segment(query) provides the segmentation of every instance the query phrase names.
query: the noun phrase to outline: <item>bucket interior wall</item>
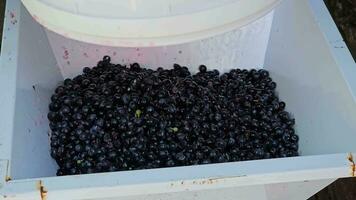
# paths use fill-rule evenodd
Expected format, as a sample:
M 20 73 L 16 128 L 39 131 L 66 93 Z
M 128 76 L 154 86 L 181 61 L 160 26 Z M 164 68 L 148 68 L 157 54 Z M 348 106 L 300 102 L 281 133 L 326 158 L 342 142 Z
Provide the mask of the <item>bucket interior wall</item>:
M 236 62 L 237 67 L 243 68 L 260 67 L 265 66 L 271 73 L 272 77 L 277 83 L 277 90 L 281 99 L 287 102 L 287 110 L 293 113 L 297 123 L 296 130 L 300 138 L 300 155 L 312 155 L 356 151 L 356 147 L 353 145 L 356 138 L 356 109 L 354 101 L 340 72 L 330 53 L 326 42 L 315 21 L 313 21 L 307 1 L 290 1 L 283 2 L 275 11 L 272 28 L 267 49 L 262 49 L 263 57 L 257 58 L 255 64 L 245 60 L 253 60 L 253 56 L 238 61 L 228 60 L 228 63 Z M 140 58 L 139 54 L 155 54 L 149 48 L 141 50 L 131 49 L 126 55 L 122 49 L 102 46 L 95 46 L 68 40 L 47 31 L 31 18 L 24 7 L 22 7 L 20 24 L 21 28 L 19 47 L 17 75 L 17 86 L 11 166 L 11 175 L 13 179 L 19 179 L 54 176 L 57 168 L 55 161 L 50 157 L 48 136 L 49 132 L 47 116 L 49 100 L 54 89 L 63 78 L 72 77 L 79 73 L 82 67 L 95 65 L 102 56 L 107 54 L 112 55 L 115 63 L 144 62 L 157 67 L 160 58 L 165 55 L 157 55 L 155 59 L 147 61 Z M 172 48 L 155 49 L 155 51 L 166 52 L 167 56 L 178 55 L 183 56 L 175 61 L 173 56 L 166 60 L 164 64 L 169 64 L 173 61 L 187 65 L 192 61 L 197 68 L 197 60 L 191 61 L 187 55 L 196 53 L 189 48 L 182 50 L 180 45 Z M 233 66 L 224 69 L 223 63 L 211 64 L 211 68 L 221 67 L 224 72 Z M 225 45 L 233 45 L 231 37 Z M 212 43 L 207 49 L 216 47 L 217 43 Z M 242 51 L 239 58 L 245 58 Z
M 261 68 L 264 63 L 274 12 L 272 11 L 267 15 L 244 27 L 219 35 L 209 38 L 188 43 L 167 46 L 157 47 L 129 48 L 125 47 L 111 47 L 109 39 L 104 46 L 91 44 L 70 39 L 50 31 L 46 31 L 50 43 L 60 69 L 64 77 L 73 77 L 81 73 L 83 66 L 92 66 L 96 64 L 98 60 L 102 59 L 103 55 L 109 55 L 114 63 L 126 65 L 135 62 L 139 63 L 148 68 L 156 69 L 157 67 L 172 68 L 174 63 L 189 67 L 191 72 L 197 72 L 199 65 L 203 64 L 212 69 L 219 69 L 220 72 L 226 72 L 233 68 Z

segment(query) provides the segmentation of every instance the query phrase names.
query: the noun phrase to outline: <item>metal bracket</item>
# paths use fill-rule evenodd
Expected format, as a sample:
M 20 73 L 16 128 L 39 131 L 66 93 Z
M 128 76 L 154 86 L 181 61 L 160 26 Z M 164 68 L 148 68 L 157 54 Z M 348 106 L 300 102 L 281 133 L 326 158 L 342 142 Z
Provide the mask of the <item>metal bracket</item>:
M 9 169 L 8 171 L 9 167 L 9 161 L 7 160 L 0 160 L 0 189 L 4 186 L 7 181 L 11 180 L 10 176 L 8 175 Z

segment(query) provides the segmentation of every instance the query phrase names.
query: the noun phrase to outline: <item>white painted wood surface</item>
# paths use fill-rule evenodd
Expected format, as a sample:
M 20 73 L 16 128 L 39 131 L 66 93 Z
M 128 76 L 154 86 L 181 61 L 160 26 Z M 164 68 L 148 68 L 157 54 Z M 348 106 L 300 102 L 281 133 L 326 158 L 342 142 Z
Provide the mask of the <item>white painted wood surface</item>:
M 351 163 L 348 159 L 349 152 L 356 152 L 355 137 L 352 133 L 355 124 L 351 123 L 355 116 L 353 111 L 355 107 L 353 97 L 355 93 L 354 82 L 356 64 L 351 61 L 350 53 L 344 49 L 332 48 L 335 43 L 342 45 L 338 32 L 321 0 L 285 0 L 277 13 L 278 17 L 295 16 L 281 21 L 289 31 L 295 29 L 292 39 L 306 35 L 312 38 L 295 41 L 288 41 L 276 33 L 283 31 L 274 27 L 271 40 L 275 40 L 267 50 L 265 63 L 270 69 L 276 78 L 283 82 L 288 76 L 276 76 L 288 72 L 289 66 L 308 67 L 318 69 L 325 64 L 325 69 L 318 74 L 314 72 L 315 81 L 306 75 L 303 84 L 309 83 L 322 91 L 323 98 L 319 100 L 320 104 L 330 103 L 331 109 L 338 118 L 347 119 L 334 122 L 335 128 L 325 122 L 333 122 L 331 116 L 312 115 L 318 126 L 314 126 L 315 133 L 322 142 L 308 138 L 313 132 L 307 135 L 300 134 L 306 143 L 302 143 L 301 150 L 302 156 L 293 158 L 275 159 L 195 166 L 111 173 L 58 177 L 53 177 L 56 168 L 51 162 L 48 152 L 35 145 L 43 145 L 48 134 L 39 128 L 29 134 L 28 127 L 34 126 L 35 121 L 41 123 L 31 115 L 37 111 L 33 108 L 27 112 L 15 111 L 20 108 L 26 109 L 26 104 L 35 102 L 37 96 L 32 96 L 33 84 L 45 95 L 49 95 L 54 82 L 63 79 L 43 30 L 28 19 L 21 19 L 21 15 L 24 11 L 18 0 L 7 1 L 6 18 L 0 69 L 0 90 L 4 95 L 0 97 L 0 179 L 0 199 L 22 199 L 26 200 L 39 199 L 57 200 L 70 199 L 121 199 L 125 200 L 138 199 L 262 199 L 270 200 L 289 199 L 305 199 L 338 178 L 351 176 Z M 332 88 L 324 88 L 316 83 L 324 83 L 330 75 L 340 94 L 336 98 Z M 288 95 L 288 88 L 293 82 L 285 82 L 280 88 L 282 98 L 293 98 Z M 322 132 L 318 132 L 318 127 L 340 130 L 334 133 L 326 129 Z M 16 12 L 17 23 L 9 12 Z M 295 54 L 283 54 L 293 49 Z M 289 20 L 295 20 L 296 25 L 290 24 Z M 44 103 L 37 108 L 43 108 L 48 106 Z M 21 95 L 21 92 L 27 92 L 32 95 Z M 313 143 L 307 146 L 306 138 Z M 295 78 L 301 76 L 295 70 Z M 23 112 L 30 115 L 20 116 Z M 291 102 L 291 106 L 300 104 Z M 5 181 L 10 176 L 13 180 Z M 304 27 L 312 28 L 304 31 Z M 348 104 L 332 104 L 343 102 Z M 303 100 L 302 92 L 298 91 Z M 282 41 L 276 41 L 280 36 Z M 304 124 L 307 128 L 311 124 Z M 42 121 L 44 128 L 46 122 Z M 313 144 L 319 145 L 313 148 Z

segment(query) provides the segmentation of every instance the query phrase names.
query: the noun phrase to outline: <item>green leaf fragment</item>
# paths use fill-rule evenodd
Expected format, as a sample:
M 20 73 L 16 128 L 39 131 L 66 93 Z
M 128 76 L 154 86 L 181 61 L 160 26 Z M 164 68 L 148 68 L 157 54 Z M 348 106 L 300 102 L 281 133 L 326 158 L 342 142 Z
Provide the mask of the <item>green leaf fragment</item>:
M 171 128 L 169 129 L 174 132 L 178 132 L 178 128 L 176 127 Z
M 135 111 L 135 116 L 136 118 L 140 118 L 140 117 L 142 113 L 142 111 L 138 109 L 138 110 Z

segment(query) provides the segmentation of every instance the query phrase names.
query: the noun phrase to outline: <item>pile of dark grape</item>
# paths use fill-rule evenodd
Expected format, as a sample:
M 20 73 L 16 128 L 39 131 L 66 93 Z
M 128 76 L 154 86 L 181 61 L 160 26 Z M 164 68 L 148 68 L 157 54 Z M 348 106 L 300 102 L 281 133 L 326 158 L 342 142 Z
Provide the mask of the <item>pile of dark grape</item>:
M 59 165 L 57 175 L 67 175 L 167 167 L 217 163 L 294 156 L 298 156 L 298 137 L 294 131 L 295 121 L 285 109 L 285 103 L 278 98 L 275 91 L 276 85 L 269 76 L 269 72 L 265 70 L 245 70 L 235 69 L 220 75 L 218 70 L 207 71 L 206 66 L 200 66 L 198 73 L 192 75 L 186 67 L 175 64 L 172 69 L 158 68 L 154 70 L 142 68 L 136 62 L 128 67 L 110 63 L 110 57 L 106 56 L 94 68 L 83 68 L 83 74 L 71 79 L 66 79 L 63 84 L 57 87 L 51 99 L 48 116 L 51 133 L 51 155 Z

